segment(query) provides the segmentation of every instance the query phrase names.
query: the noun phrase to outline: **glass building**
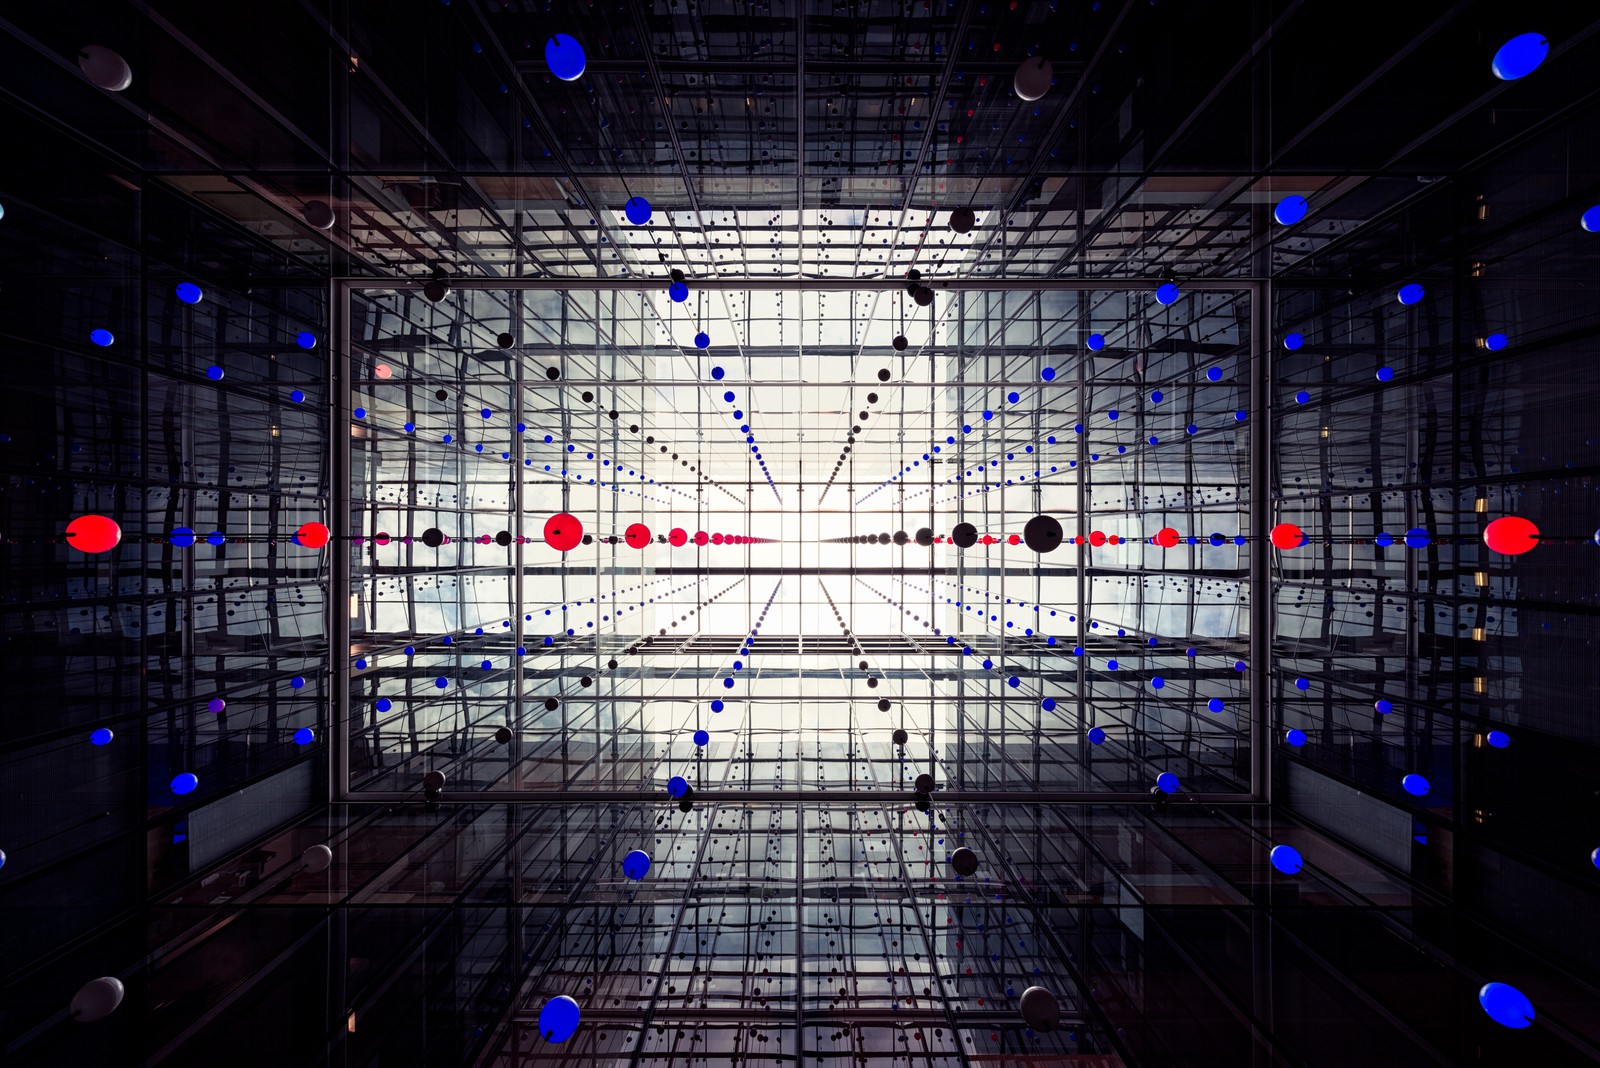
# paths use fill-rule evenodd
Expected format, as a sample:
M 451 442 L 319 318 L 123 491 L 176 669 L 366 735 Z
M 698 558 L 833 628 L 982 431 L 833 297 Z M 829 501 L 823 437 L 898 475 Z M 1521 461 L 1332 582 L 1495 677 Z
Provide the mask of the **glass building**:
M 0 323 L 11 373 L 0 395 L 0 851 L 0 1064 L 64 1066 L 941 1066 L 1282 1068 L 1600 1064 L 1600 10 L 1572 0 L 1374 4 L 1309 0 L 588 0 L 269 0 L 259 3 L 81 1 L 0 7 Z

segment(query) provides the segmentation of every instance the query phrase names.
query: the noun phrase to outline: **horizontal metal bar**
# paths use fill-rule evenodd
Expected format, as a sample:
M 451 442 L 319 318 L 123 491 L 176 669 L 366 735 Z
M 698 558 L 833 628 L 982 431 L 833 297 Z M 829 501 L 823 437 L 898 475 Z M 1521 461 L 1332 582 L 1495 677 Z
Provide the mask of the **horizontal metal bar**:
M 837 1008 L 802 1008 L 798 1010 L 805 1021 L 851 1022 L 856 1021 L 948 1025 L 949 1018 L 944 1009 L 880 1008 L 842 1006 Z M 659 1005 L 652 1010 L 651 1020 L 689 1023 L 725 1021 L 741 1024 L 758 1024 L 763 1028 L 786 1027 L 788 1018 L 758 1019 L 754 1017 L 755 1007 L 678 1007 Z M 964 1009 L 960 1013 L 960 1021 L 986 1024 L 1023 1023 L 1020 1012 L 1013 1009 Z M 618 1024 L 643 1023 L 644 1019 L 637 1009 L 602 1008 L 596 1009 L 585 1007 L 583 1014 L 586 1021 Z M 520 1009 L 513 1012 L 510 1020 L 520 1026 L 537 1025 L 539 1012 L 529 1009 Z M 1085 1018 L 1081 1015 L 1063 1014 L 1061 1026 L 1067 1028 L 1080 1025 Z
M 943 279 L 924 277 L 920 283 L 937 291 L 996 292 L 1023 291 L 1153 291 L 1161 282 L 1161 278 L 1031 278 L 997 279 L 955 278 Z M 803 291 L 902 291 L 908 283 L 904 277 L 844 279 L 765 277 L 757 278 L 720 276 L 687 279 L 693 287 L 710 290 L 721 289 Z M 449 285 L 456 289 L 527 291 L 635 291 L 667 285 L 667 278 L 598 279 L 594 278 L 492 278 L 472 276 L 450 276 Z M 431 279 L 406 277 L 389 280 L 350 276 L 335 279 L 357 292 L 368 290 L 420 290 Z M 1222 279 L 1192 279 L 1181 282 L 1184 290 L 1215 292 L 1249 292 L 1259 279 L 1241 277 Z
M 1200 793 L 1178 796 L 1140 792 L 1111 792 L 1032 790 L 1021 787 L 1012 791 L 938 791 L 932 796 L 935 804 L 1214 804 L 1245 805 L 1262 803 L 1247 793 Z M 676 803 L 661 790 L 614 790 L 576 786 L 557 790 L 490 790 L 459 794 L 445 793 L 440 804 L 521 803 L 560 806 L 578 805 Z M 695 804 L 800 803 L 812 806 L 863 804 L 910 805 L 914 799 L 910 791 L 829 790 L 825 789 L 741 789 L 696 791 Z M 365 804 L 423 803 L 420 791 L 364 791 L 359 789 L 338 799 L 340 803 Z

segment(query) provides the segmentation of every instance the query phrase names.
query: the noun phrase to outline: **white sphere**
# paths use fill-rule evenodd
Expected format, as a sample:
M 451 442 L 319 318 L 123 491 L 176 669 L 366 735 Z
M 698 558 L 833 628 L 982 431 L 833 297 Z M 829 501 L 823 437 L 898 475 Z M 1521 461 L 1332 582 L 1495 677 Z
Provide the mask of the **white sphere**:
M 1019 67 L 1014 77 L 1014 88 L 1018 96 L 1025 101 L 1036 101 L 1043 97 L 1050 87 L 1053 80 L 1053 69 L 1050 63 L 1041 56 L 1033 56 L 1025 60 Z
M 91 82 L 102 89 L 114 92 L 123 91 L 131 85 L 132 73 L 128 63 L 118 54 L 105 46 L 89 45 L 81 49 L 77 58 L 80 69 Z
M 118 978 L 106 976 L 92 980 L 84 985 L 72 999 L 69 1010 L 72 1017 L 81 1022 L 95 1022 L 109 1015 L 120 1005 L 125 993 L 124 985 Z
M 317 228 L 326 230 L 332 228 L 335 222 L 335 213 L 331 206 L 325 202 L 318 200 L 308 201 L 301 209 L 303 217 L 307 223 Z
M 1021 1014 L 1026 1025 L 1036 1031 L 1043 1033 L 1053 1032 L 1059 1025 L 1061 1018 L 1060 1006 L 1054 994 L 1042 987 L 1032 985 L 1023 992 L 1019 1004 Z
M 319 873 L 328 869 L 334 857 L 331 848 L 324 844 L 316 844 L 303 851 L 302 858 L 306 870 L 313 873 Z

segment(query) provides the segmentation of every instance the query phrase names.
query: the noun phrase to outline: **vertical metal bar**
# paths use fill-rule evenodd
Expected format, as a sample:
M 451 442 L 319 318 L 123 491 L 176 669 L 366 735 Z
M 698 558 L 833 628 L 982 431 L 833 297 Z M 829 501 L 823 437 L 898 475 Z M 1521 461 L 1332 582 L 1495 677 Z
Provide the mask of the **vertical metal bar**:
M 1251 312 L 1249 434 L 1249 519 L 1252 536 L 1249 540 L 1249 667 L 1248 683 L 1250 766 L 1249 792 L 1256 801 L 1271 802 L 1272 796 L 1270 755 L 1271 713 L 1270 659 L 1273 591 L 1271 585 L 1271 546 L 1265 535 L 1271 521 L 1271 359 L 1270 331 L 1272 290 L 1270 280 L 1250 283 Z
M 330 481 L 329 526 L 331 530 L 329 582 L 327 599 L 331 692 L 330 728 L 333 738 L 334 767 L 329 790 L 329 801 L 336 803 L 349 799 L 351 754 L 350 647 L 350 477 L 351 341 L 350 286 L 336 279 L 329 287 L 330 317 L 334 335 L 329 346 L 329 461 Z

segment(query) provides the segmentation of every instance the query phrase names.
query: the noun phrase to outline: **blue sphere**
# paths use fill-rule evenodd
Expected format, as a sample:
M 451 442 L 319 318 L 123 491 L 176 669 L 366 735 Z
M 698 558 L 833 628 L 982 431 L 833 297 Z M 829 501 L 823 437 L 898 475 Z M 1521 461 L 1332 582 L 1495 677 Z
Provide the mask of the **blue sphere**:
M 1430 788 L 1430 783 L 1424 776 L 1414 773 L 1409 773 L 1402 778 L 1402 787 L 1407 793 L 1418 797 L 1426 795 Z
M 1304 339 L 1303 334 L 1296 332 L 1292 332 L 1285 335 L 1283 341 L 1284 349 L 1291 351 L 1299 350 L 1304 344 Z
M 1295 747 L 1302 747 L 1306 742 L 1306 735 L 1302 730 L 1296 729 L 1291 729 L 1286 732 L 1285 740 L 1288 745 Z
M 1223 373 L 1221 369 L 1213 366 L 1206 371 L 1206 376 L 1209 381 L 1215 382 L 1221 380 Z
M 1095 745 L 1101 745 L 1106 739 L 1106 733 L 1102 728 L 1096 727 L 1090 729 L 1087 736 L 1090 742 Z
M 311 728 L 303 727 L 296 730 L 293 736 L 294 743 L 302 746 L 311 744 L 315 739 L 314 731 Z
M 114 736 L 112 730 L 105 728 L 99 728 L 92 732 L 90 736 L 90 741 L 93 746 L 103 746 L 108 744 L 112 741 Z
M 1406 532 L 1404 539 L 1406 546 L 1413 548 L 1427 547 L 1431 540 L 1431 535 L 1424 528 L 1412 528 Z
M 90 339 L 93 344 L 103 347 L 108 347 L 114 343 L 114 335 L 108 330 L 100 328 L 91 331 L 90 335 Z
M 724 710 L 725 705 L 723 701 L 719 699 L 711 700 L 710 708 L 713 713 L 719 713 Z
M 718 366 L 712 368 L 711 373 L 712 378 L 719 381 L 723 379 L 725 375 L 725 371 L 722 367 Z
M 294 403 L 302 403 L 305 399 L 305 393 L 302 391 L 297 389 L 290 392 L 290 400 Z
M 703 729 L 699 729 L 694 732 L 693 737 L 694 744 L 702 747 L 708 744 L 709 740 L 709 733 Z
M 548 39 L 545 48 L 545 58 L 550 71 L 559 79 L 565 81 L 574 81 L 583 75 L 586 68 L 586 56 L 583 47 L 573 38 L 566 34 L 557 33 Z
M 1376 377 L 1379 381 L 1386 382 L 1391 381 L 1394 376 L 1394 371 L 1388 367 L 1380 367 L 1376 373 Z
M 1294 399 L 1297 404 L 1304 404 L 1309 402 L 1310 398 L 1309 392 L 1301 390 L 1294 395 Z
M 1485 348 L 1490 351 L 1499 351 L 1504 349 L 1508 346 L 1509 340 L 1507 335 L 1502 332 L 1494 332 L 1485 337 L 1484 342 Z
M 314 348 L 317 342 L 315 334 L 309 331 L 303 331 L 296 334 L 296 343 L 301 349 L 310 350 Z
M 1534 1009 L 1528 997 L 1515 987 L 1500 982 L 1489 982 L 1479 989 L 1478 999 L 1483 1010 L 1496 1022 L 1506 1027 L 1519 1029 L 1529 1027 L 1535 1018 Z
M 1501 749 L 1507 748 L 1510 744 L 1511 738 L 1506 732 L 1499 730 L 1492 730 L 1487 733 L 1486 740 L 1490 746 Z
M 194 531 L 186 527 L 177 527 L 172 532 L 169 539 L 174 546 L 187 547 L 194 545 L 197 539 Z
M 1294 680 L 1294 685 L 1298 690 L 1305 691 L 1309 689 L 1310 683 L 1308 679 L 1301 677 Z
M 385 697 L 380 697 L 374 703 L 375 709 L 381 713 L 390 711 L 392 707 L 392 701 Z
M 1377 713 L 1382 714 L 1389 714 L 1393 708 L 1392 703 L 1386 699 L 1379 699 L 1374 702 L 1374 708 Z
M 1159 676 L 1155 676 L 1150 680 L 1152 688 L 1157 689 L 1162 689 L 1165 685 L 1165 679 Z
M 1088 337 L 1087 342 L 1087 346 L 1090 350 L 1097 351 L 1102 350 L 1105 346 L 1105 339 L 1103 335 L 1099 333 L 1091 333 Z
M 1158 303 L 1164 305 L 1169 305 L 1175 302 L 1179 296 L 1179 287 L 1173 283 L 1165 283 L 1158 287 L 1155 293 L 1155 298 Z
M 209 380 L 219 381 L 223 379 L 225 372 L 221 367 L 213 365 L 208 367 L 205 373 Z
M 181 302 L 191 305 L 198 304 L 203 298 L 203 292 L 199 286 L 190 282 L 184 282 L 177 285 L 175 291 L 177 297 Z
M 632 223 L 636 225 L 642 225 L 648 222 L 652 215 L 652 209 L 650 203 L 643 197 L 634 196 L 627 201 L 624 206 L 625 217 Z
M 694 338 L 694 343 L 697 348 L 702 349 L 708 348 L 710 344 L 710 337 L 706 332 L 702 331 L 696 334 Z
M 1273 867 L 1284 874 L 1295 874 L 1301 871 L 1303 867 L 1303 859 L 1298 850 L 1291 846 L 1284 844 L 1273 846 L 1269 854 L 1269 859 Z
M 1224 711 L 1225 706 L 1224 701 L 1220 698 L 1210 698 L 1207 703 L 1208 710 L 1213 713 L 1220 713 Z
M 174 776 L 169 784 L 173 794 L 186 795 L 194 791 L 198 785 L 198 778 L 194 773 L 185 772 Z
M 669 287 L 669 296 L 672 301 L 681 303 L 686 300 L 689 292 L 688 287 L 685 282 L 672 282 Z
M 1042 381 L 1052 381 L 1057 373 L 1053 367 L 1045 367 L 1040 372 Z
M 1600 203 L 1585 210 L 1580 219 L 1580 225 L 1583 230 L 1590 232 L 1600 232 Z
M 1393 545 L 1395 541 L 1394 537 L 1384 532 L 1379 532 L 1374 538 L 1374 544 L 1381 547 L 1385 547 Z
M 1046 711 L 1052 711 L 1057 707 L 1057 703 L 1054 698 L 1047 697 L 1041 700 L 1041 708 Z
M 554 1043 L 564 1042 L 571 1038 L 579 1024 L 581 1016 L 580 1008 L 575 1000 L 565 995 L 560 995 L 546 1002 L 540 1011 L 538 1025 L 540 1035 L 547 1041 Z
M 687 781 L 681 776 L 673 776 L 668 780 L 667 789 L 670 797 L 682 797 L 687 792 L 688 788 Z
M 1176 793 L 1180 787 L 1179 778 L 1174 773 L 1168 772 L 1163 772 L 1157 776 L 1156 784 L 1159 790 L 1168 794 Z
M 1548 40 L 1540 33 L 1525 33 L 1509 39 L 1496 52 L 1491 63 L 1491 69 L 1496 78 L 1505 81 L 1517 80 L 1529 74 L 1540 66 L 1548 55 L 1549 47 Z
M 1274 209 L 1273 216 L 1280 225 L 1290 226 L 1303 220 L 1308 211 L 1308 203 L 1305 197 L 1297 195 L 1291 195 L 1280 200 Z
M 1397 293 L 1397 300 L 1403 305 L 1414 305 L 1421 301 L 1425 294 L 1424 287 L 1416 283 L 1409 283 L 1402 286 Z
M 642 850 L 632 850 L 625 857 L 622 863 L 623 874 L 630 880 L 640 880 L 649 872 L 652 862 L 650 856 Z

